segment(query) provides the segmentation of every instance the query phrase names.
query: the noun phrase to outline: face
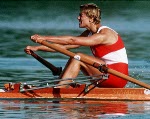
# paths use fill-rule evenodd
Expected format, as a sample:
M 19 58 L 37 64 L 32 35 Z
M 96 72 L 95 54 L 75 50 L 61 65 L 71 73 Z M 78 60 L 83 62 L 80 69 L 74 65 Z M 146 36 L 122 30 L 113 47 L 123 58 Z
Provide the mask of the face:
M 80 28 L 84 28 L 88 27 L 88 26 L 90 22 L 88 21 L 90 21 L 89 17 L 87 17 L 85 13 L 81 12 L 78 17 L 79 22 L 79 26 Z

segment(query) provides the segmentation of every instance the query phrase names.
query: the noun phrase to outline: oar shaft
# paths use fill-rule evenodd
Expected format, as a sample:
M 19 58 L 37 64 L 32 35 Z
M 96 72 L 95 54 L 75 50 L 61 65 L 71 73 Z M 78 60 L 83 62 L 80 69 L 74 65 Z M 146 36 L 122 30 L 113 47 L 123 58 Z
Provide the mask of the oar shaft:
M 77 55 L 74 53 L 68 50 L 64 49 L 62 49 L 62 48 L 57 46 L 57 45 L 49 43 L 45 41 L 39 41 L 41 42 L 36 41 L 39 43 L 53 49 L 59 52 L 68 56 L 76 59 L 86 63 L 86 64 L 93 65 L 91 66 L 96 65 L 93 67 L 99 68 L 96 66 L 99 66 L 99 64 L 92 61 L 87 58 L 83 57 L 82 58 L 78 55 Z M 81 59 L 78 59 L 79 58 Z
M 52 64 L 45 60 L 43 58 L 36 54 L 31 50 L 30 51 L 32 56 L 40 62 L 45 66 L 52 71 L 53 75 L 60 75 L 62 69 L 60 68 L 62 67 L 56 67 Z
M 128 76 L 124 74 L 109 68 L 104 65 L 102 65 L 92 61 L 93 60 L 88 59 L 84 57 L 78 56 L 74 53 L 65 49 L 63 49 L 59 47 L 54 44 L 51 44 L 43 40 L 37 40 L 37 42 L 48 47 L 53 49 L 61 53 L 74 58 L 81 61 L 94 67 L 99 69 L 101 71 L 107 72 L 116 76 L 124 79 L 131 82 L 141 86 L 145 88 L 150 89 L 150 85 L 147 84 L 138 80 Z

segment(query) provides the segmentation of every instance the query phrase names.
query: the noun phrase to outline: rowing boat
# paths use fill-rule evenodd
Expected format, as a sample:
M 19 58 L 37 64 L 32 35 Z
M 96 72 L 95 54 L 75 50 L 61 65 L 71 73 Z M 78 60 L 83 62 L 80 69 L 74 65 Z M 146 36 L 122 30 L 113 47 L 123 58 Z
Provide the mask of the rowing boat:
M 15 83 L 12 90 L 0 92 L 0 99 L 88 99 L 101 100 L 110 101 L 108 100 L 123 101 L 150 101 L 150 91 L 149 89 L 141 88 L 100 88 L 96 87 L 92 88 L 89 86 L 83 85 L 85 84 L 78 85 L 75 87 L 60 88 L 50 87 L 49 86 L 45 87 L 33 87 L 26 85 L 25 84 L 23 88 L 21 83 Z
M 16 83 L 12 85 L 11 83 L 5 85 L 5 88 L 0 90 L 0 99 L 89 99 L 100 100 L 111 101 L 109 100 L 116 101 L 150 101 L 150 85 L 123 74 L 107 67 L 87 59 L 83 59 L 85 58 L 83 57 L 78 56 L 81 61 L 86 63 L 94 67 L 99 69 L 102 72 L 104 72 L 112 74 L 121 78 L 128 81 L 143 87 L 144 88 L 101 88 L 91 85 L 92 83 L 87 85 L 87 84 L 83 82 L 87 79 L 82 80 L 83 83 L 73 83 L 76 85 L 72 86 L 71 85 L 73 84 L 64 84 L 69 86 L 62 88 L 58 88 L 57 85 L 51 86 L 48 85 L 43 87 L 31 85 L 26 83 Z M 54 75 L 59 75 L 61 71 L 61 68 L 57 68 L 40 57 L 33 52 L 31 52 L 31 55 L 51 70 L 52 70 Z M 54 45 L 50 44 L 49 44 L 45 41 L 37 41 L 40 43 L 55 50 L 60 52 L 71 57 L 72 57 L 76 58 L 76 54 L 73 53 L 67 50 L 62 49 Z M 59 80 L 56 80 L 52 83 L 56 84 Z M 87 77 L 88 79 L 93 77 Z M 94 80 L 97 80 L 97 79 L 94 78 Z M 98 76 L 98 80 L 99 80 L 99 77 Z M 102 78 L 100 78 L 100 79 L 104 79 Z M 71 79 L 66 79 L 69 80 Z

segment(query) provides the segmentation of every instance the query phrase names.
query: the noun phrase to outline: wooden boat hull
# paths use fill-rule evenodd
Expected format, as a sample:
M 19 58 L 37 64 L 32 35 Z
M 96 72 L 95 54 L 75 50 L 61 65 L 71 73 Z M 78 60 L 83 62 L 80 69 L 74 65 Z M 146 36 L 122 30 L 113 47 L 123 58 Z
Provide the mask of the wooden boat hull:
M 78 87 L 74 88 L 68 87 L 70 88 L 51 88 L 49 87 L 41 88 L 33 90 L 27 90 L 20 92 L 20 85 L 18 84 L 17 83 L 14 90 L 9 92 L 0 92 L 0 99 L 87 99 L 102 100 L 106 100 L 125 101 L 150 101 L 150 91 L 144 88 L 98 88 L 96 87 L 92 89 L 89 88 L 89 91 L 85 85 L 81 85 Z

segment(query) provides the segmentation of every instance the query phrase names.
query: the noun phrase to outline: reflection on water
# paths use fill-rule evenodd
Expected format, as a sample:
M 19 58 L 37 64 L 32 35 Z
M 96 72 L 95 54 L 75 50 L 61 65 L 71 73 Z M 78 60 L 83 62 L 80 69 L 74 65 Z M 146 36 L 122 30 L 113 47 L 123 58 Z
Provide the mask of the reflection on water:
M 23 100 L 25 101 L 17 100 L 10 101 L 8 100 L 1 100 L 0 103 L 0 117 L 7 118 L 18 118 L 22 119 L 25 118 L 40 119 L 41 117 L 46 118 L 67 118 L 69 119 L 71 117 L 72 119 L 87 118 L 87 119 L 94 118 L 112 118 L 129 117 L 129 115 L 136 116 L 143 113 L 145 114 L 143 117 L 147 118 L 150 113 L 150 102 L 129 102 L 107 101 L 99 101 L 79 100 L 73 100 L 75 101 L 69 100 L 60 101 L 46 100 Z M 17 116 L 20 115 L 20 117 Z

